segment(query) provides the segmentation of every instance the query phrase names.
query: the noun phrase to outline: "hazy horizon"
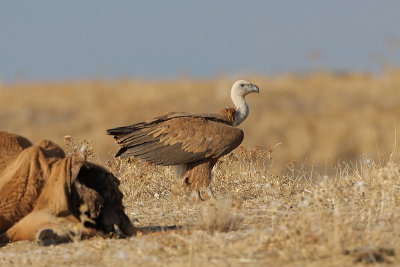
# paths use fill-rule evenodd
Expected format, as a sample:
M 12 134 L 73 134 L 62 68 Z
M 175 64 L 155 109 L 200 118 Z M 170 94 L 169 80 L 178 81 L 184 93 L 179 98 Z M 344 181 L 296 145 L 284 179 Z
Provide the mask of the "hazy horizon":
M 133 1 L 109 1 L 101 0 L 57 2 L 48 0 L 26 1 L 4 1 L 0 10 L 0 80 L 10 82 L 22 78 L 29 80 L 58 80 L 88 78 L 109 78 L 128 77 L 151 78 L 170 78 L 186 75 L 203 78 L 224 74 L 271 74 L 285 72 L 306 72 L 316 69 L 339 71 L 358 70 L 378 73 L 383 63 L 400 64 L 400 2 L 396 1 L 316 1 L 281 2 L 277 1 L 204 1 L 200 2 L 174 1 L 163 2 L 153 1 L 137 3 Z

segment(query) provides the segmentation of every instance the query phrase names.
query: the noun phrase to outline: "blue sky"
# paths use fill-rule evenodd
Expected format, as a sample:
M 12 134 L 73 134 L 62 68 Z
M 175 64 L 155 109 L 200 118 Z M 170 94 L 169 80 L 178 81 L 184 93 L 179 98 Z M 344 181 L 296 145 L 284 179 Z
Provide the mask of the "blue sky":
M 379 59 L 400 64 L 400 1 L 348 0 L 325 1 L 321 0 L 285 1 L 240 1 L 236 0 L 202 1 L 144 1 L 72 0 L 67 1 L 45 0 L 24 0 L 18 1 L 4 0 L 0 7 L 0 80 L 11 81 L 22 77 L 29 80 L 59 80 L 98 77 L 110 78 L 127 77 L 152 78 L 173 78 L 183 74 L 188 74 L 195 77 L 211 77 L 221 74 L 270 74 L 295 71 L 300 72 L 311 70 L 317 66 L 325 69 L 339 71 L 356 70 L 376 72 L 380 70 Z M 311 51 L 319 51 L 319 61 L 311 61 L 309 55 Z

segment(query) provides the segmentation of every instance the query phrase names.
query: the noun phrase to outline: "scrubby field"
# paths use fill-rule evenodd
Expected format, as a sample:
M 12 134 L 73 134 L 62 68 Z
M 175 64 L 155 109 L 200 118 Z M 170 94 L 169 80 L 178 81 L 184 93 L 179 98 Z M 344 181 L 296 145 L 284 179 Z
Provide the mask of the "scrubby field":
M 174 81 L 141 81 L 137 80 L 103 81 L 83 81 L 60 83 L 19 83 L 0 86 L 0 129 L 21 134 L 34 141 L 48 137 L 68 149 L 81 140 L 88 144 L 91 160 L 107 166 L 120 180 L 128 215 L 142 231 L 138 236 L 127 239 L 105 239 L 101 238 L 51 247 L 41 247 L 29 242 L 14 243 L 0 249 L 0 265 L 9 266 L 33 265 L 38 266 L 64 265 L 77 266 L 242 266 L 335 266 L 374 263 L 399 264 L 400 242 L 400 164 L 396 144 L 400 119 L 400 71 L 391 70 L 379 76 L 360 74 L 337 75 L 320 73 L 305 76 L 245 77 L 260 86 L 260 95 L 249 95 L 250 115 L 241 127 L 245 132 L 245 145 L 223 159 L 214 169 L 213 187 L 218 200 L 196 203 L 181 190 L 172 168 L 154 166 L 135 160 L 113 160 L 112 155 L 117 149 L 112 139 L 106 135 L 104 129 L 147 119 L 168 111 L 213 112 L 230 105 L 229 89 L 235 78 L 220 78 L 208 81 L 185 79 Z M 148 226 L 179 226 L 177 230 L 164 231 L 150 231 Z M 73 136 L 66 143 L 63 139 L 66 135 Z

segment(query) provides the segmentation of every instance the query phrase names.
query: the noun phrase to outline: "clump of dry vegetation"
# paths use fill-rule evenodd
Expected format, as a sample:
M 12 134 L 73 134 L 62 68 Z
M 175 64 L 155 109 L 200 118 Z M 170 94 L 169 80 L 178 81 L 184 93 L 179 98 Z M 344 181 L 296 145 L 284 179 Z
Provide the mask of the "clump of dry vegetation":
M 113 140 L 104 133 L 105 128 L 146 119 L 168 110 L 207 111 L 224 107 L 229 98 L 226 89 L 230 82 L 224 79 L 203 82 L 183 81 L 156 83 L 121 81 L 112 83 L 96 82 L 79 82 L 66 85 L 48 85 L 41 89 L 39 85 L 11 85 L 4 92 L 10 104 L 13 95 L 26 90 L 44 90 L 56 102 L 43 104 L 31 103 L 27 108 L 40 110 L 31 119 L 43 126 L 35 136 L 57 139 L 69 134 L 64 146 L 73 148 L 76 140 L 91 138 L 91 142 L 86 141 L 89 151 L 93 151 L 93 161 L 102 163 L 120 179 L 127 213 L 136 226 L 142 229 L 137 236 L 127 239 L 106 239 L 100 238 L 45 248 L 26 242 L 11 244 L 0 249 L 0 265 L 16 266 L 24 264 L 39 265 L 98 265 L 139 266 L 148 265 L 177 266 L 228 265 L 315 266 L 390 263 L 399 264 L 400 238 L 400 164 L 396 144 L 396 125 L 400 118 L 400 81 L 398 72 L 393 71 L 378 77 L 361 74 L 335 75 L 321 73 L 303 77 L 289 76 L 250 79 L 261 86 L 260 99 L 250 99 L 251 114 L 243 126 L 246 134 L 244 145 L 220 160 L 214 169 L 212 185 L 218 201 L 195 202 L 182 191 L 172 168 L 152 165 L 136 159 L 112 159 L 110 151 L 116 151 Z M 76 88 L 85 88 L 76 104 L 60 102 L 59 112 L 72 112 L 76 121 L 66 119 L 62 129 L 54 117 L 53 124 L 40 124 L 41 116 L 57 107 L 59 93 L 76 98 Z M 15 117 L 5 129 L 27 135 L 34 129 L 13 106 L 7 112 Z M 177 98 L 187 95 L 194 97 L 186 97 L 180 107 Z M 212 92 L 216 97 L 204 102 Z M 6 113 L 0 104 L 0 115 Z M 136 113 L 135 108 L 142 109 L 144 113 Z
M 233 209 L 240 209 L 241 204 L 233 202 L 228 199 L 217 201 L 211 200 L 205 203 L 201 207 L 199 216 L 196 222 L 196 229 L 207 231 L 211 234 L 215 232 L 225 232 L 234 231 L 238 229 L 243 219 L 239 214 L 235 213 Z

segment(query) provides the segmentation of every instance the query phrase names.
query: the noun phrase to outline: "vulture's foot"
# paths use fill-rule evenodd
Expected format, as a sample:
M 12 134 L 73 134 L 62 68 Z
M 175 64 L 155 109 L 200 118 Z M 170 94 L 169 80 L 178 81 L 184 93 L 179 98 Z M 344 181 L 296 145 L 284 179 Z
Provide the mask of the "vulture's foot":
M 209 190 L 210 198 L 214 198 L 212 199 L 216 200 L 216 198 L 212 189 L 211 184 L 210 182 L 209 186 Z
M 197 195 L 199 200 L 202 201 L 208 200 L 211 199 L 216 200 L 216 198 L 212 189 L 211 184 L 208 187 L 207 195 L 210 197 L 206 199 L 205 200 L 202 196 L 200 190 L 197 190 Z
M 198 199 L 201 201 L 205 201 L 205 200 L 201 195 L 200 190 L 197 190 Z

